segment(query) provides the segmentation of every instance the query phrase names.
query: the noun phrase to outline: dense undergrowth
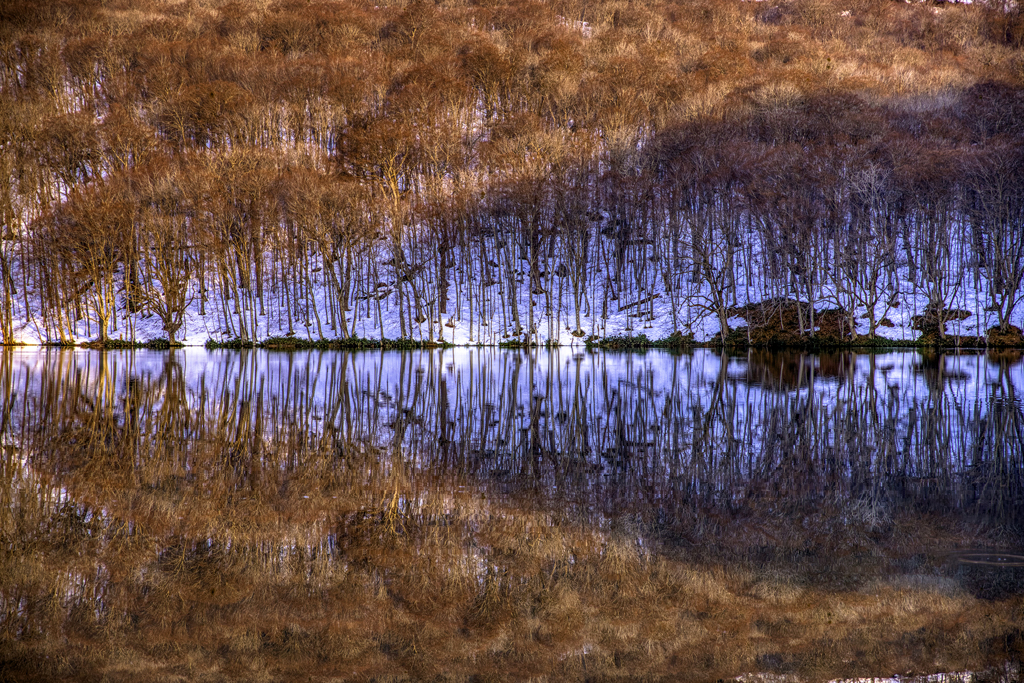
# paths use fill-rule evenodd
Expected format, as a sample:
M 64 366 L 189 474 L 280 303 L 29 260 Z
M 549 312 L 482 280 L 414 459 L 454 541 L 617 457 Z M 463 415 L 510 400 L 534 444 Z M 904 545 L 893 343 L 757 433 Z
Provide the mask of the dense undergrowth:
M 387 338 L 530 344 L 572 337 L 696 334 L 716 326 L 724 343 L 731 310 L 772 301 L 798 301 L 809 309 L 769 343 L 820 344 L 813 311 L 845 311 L 838 340 L 885 335 L 887 320 L 911 328 L 916 317 L 932 315 L 938 344 L 949 334 L 1012 340 L 1024 273 L 1024 107 L 1021 9 L 1013 3 L 939 4 L 860 0 L 461 3 L 328 1 L 256 3 L 68 0 L 6 4 L 0 22 L 0 329 L 4 341 L 167 337 L 173 344 L 188 319 L 201 320 L 215 339 L 248 341 L 303 331 L 309 339 Z M 945 329 L 965 309 L 972 315 L 972 331 Z

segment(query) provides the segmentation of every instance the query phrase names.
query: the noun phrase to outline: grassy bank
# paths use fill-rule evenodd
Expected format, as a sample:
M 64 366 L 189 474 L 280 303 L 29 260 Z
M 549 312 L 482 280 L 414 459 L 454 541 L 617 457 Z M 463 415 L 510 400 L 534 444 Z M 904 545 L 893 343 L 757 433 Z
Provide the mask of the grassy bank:
M 304 339 L 293 337 L 272 337 L 259 341 L 252 341 L 236 339 L 224 342 L 207 341 L 205 345 L 207 349 L 230 349 L 257 348 L 276 351 L 320 350 L 367 350 L 371 349 L 390 350 L 407 350 L 437 348 L 447 348 L 453 345 L 447 343 L 408 339 L 372 339 L 353 337 L 342 339 Z
M 899 340 L 878 336 L 861 335 L 848 339 L 838 339 L 825 336 L 787 339 L 751 340 L 745 328 L 730 330 L 724 341 L 719 337 L 707 342 L 698 342 L 678 332 L 665 338 L 651 339 L 645 335 L 596 337 L 588 338 L 583 347 L 592 350 L 623 351 L 642 351 L 656 349 L 675 351 L 704 348 L 738 351 L 753 349 L 784 351 L 788 350 L 813 352 L 847 350 L 922 349 L 937 351 L 983 350 L 1024 350 L 1024 344 L 1013 338 L 972 337 L 947 335 L 943 338 L 928 336 L 913 340 Z M 263 340 L 249 340 L 235 339 L 223 341 L 207 340 L 203 346 L 208 350 L 262 349 L 275 351 L 408 350 L 468 347 L 518 349 L 541 348 L 560 348 L 559 344 L 550 342 L 540 343 L 503 342 L 497 345 L 475 344 L 457 344 L 406 339 L 379 339 L 359 338 L 314 340 L 285 337 L 274 337 Z M 171 344 L 164 339 L 141 342 L 110 340 L 103 342 L 53 342 L 39 345 L 46 347 L 106 350 L 141 349 L 162 350 L 186 347 L 181 343 Z M 24 347 L 32 345 L 20 343 L 1 346 Z

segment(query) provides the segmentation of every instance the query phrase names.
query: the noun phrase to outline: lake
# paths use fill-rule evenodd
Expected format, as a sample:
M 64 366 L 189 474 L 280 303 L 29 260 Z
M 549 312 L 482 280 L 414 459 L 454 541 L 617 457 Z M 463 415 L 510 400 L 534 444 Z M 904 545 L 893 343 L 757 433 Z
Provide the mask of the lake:
M 291 680 L 718 680 L 753 672 L 794 675 L 806 680 L 1011 667 L 1024 656 L 1024 368 L 1020 354 L 751 352 L 737 357 L 702 348 L 685 354 L 460 348 L 414 352 L 110 351 L 17 348 L 0 355 L 2 456 L 0 575 L 0 666 L 12 679 Z

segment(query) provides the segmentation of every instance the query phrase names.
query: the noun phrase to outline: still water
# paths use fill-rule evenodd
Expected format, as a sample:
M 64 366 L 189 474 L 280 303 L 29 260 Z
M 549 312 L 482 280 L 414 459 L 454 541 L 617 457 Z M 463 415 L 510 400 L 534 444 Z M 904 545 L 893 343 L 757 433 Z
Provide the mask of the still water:
M 712 681 L 751 672 L 798 675 L 803 680 L 1003 667 L 1024 655 L 1024 369 L 1020 354 L 834 353 L 634 354 L 456 349 L 410 352 L 111 352 L 17 349 L 0 356 L 2 462 L 0 572 L 0 667 L 16 678 L 275 680 L 582 680 L 614 677 Z

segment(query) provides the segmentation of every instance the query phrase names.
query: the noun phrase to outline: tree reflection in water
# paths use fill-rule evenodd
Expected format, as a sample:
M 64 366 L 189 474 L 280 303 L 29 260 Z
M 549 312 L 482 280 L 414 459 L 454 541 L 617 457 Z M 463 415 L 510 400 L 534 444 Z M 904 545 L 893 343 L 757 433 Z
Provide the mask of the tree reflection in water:
M 1020 357 L 755 353 L 733 358 L 702 350 L 684 356 L 457 349 L 411 353 L 347 353 L 7 351 L 2 357 L 2 552 L 0 566 L 0 664 L 15 680 L 60 676 L 182 678 L 484 679 L 637 677 L 706 680 L 754 671 L 797 674 L 807 679 L 982 668 L 1024 655 L 1024 568 L 956 560 L 974 551 L 1020 552 L 1024 489 L 1024 414 L 1016 392 L 1024 380 Z

